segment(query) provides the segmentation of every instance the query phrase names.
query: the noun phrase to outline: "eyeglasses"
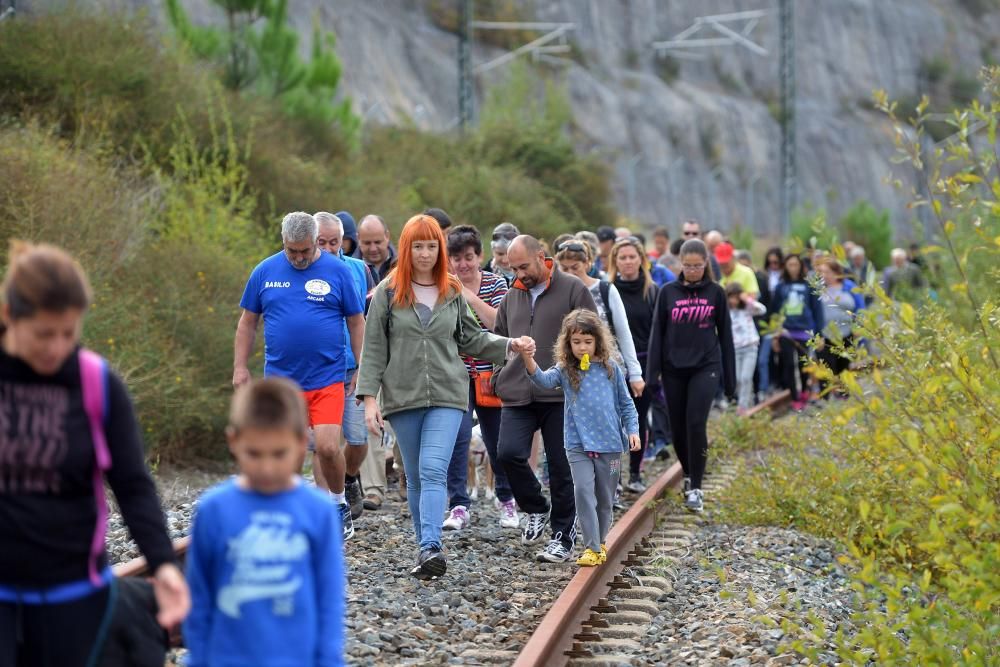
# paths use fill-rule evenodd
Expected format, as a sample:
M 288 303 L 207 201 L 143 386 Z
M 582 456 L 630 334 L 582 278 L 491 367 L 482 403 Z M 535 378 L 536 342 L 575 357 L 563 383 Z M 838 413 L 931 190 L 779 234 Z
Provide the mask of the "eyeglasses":
M 583 243 L 575 241 L 564 241 L 557 247 L 557 251 L 561 252 L 565 250 L 574 252 L 587 253 L 587 247 Z
M 684 271 L 699 271 L 704 269 L 706 265 L 704 264 L 698 264 L 694 265 L 688 264 L 683 264 L 682 267 Z

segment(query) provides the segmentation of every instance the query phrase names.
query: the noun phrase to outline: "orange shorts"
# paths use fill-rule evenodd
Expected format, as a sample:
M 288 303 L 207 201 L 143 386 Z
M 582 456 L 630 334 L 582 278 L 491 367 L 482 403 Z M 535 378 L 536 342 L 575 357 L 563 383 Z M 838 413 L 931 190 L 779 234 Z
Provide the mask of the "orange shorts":
M 314 427 L 318 425 L 342 425 L 345 399 L 344 383 L 338 382 L 319 389 L 308 391 L 303 391 L 303 396 L 306 402 L 308 410 L 310 427 Z

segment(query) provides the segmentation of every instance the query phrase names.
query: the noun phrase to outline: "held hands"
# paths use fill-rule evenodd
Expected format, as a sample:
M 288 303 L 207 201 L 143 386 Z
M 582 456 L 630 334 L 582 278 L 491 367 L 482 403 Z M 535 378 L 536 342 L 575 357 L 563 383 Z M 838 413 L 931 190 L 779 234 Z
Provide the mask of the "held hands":
M 511 349 L 525 357 L 533 357 L 536 349 L 535 342 L 530 336 L 522 336 L 518 338 L 511 339 Z
M 633 452 L 639 451 L 641 448 L 641 442 L 640 438 L 638 434 L 631 434 L 628 436 L 629 446 L 629 450 Z
M 188 614 L 191 604 L 189 589 L 183 576 L 177 566 L 171 563 L 166 563 L 158 567 L 151 581 L 158 607 L 157 621 L 163 628 L 168 630 L 178 625 Z

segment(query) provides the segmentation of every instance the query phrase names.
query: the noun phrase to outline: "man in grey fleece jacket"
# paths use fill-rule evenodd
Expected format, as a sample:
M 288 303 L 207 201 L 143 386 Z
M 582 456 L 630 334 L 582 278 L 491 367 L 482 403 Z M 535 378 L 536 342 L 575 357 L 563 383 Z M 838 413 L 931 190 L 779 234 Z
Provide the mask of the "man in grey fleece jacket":
M 503 403 L 498 449 L 498 461 L 508 476 L 515 500 L 528 517 L 522 535 L 522 542 L 528 544 L 540 539 L 551 516 L 553 538 L 537 556 L 540 561 L 561 562 L 569 559 L 575 540 L 575 504 L 572 478 L 564 447 L 563 393 L 561 389 L 541 389 L 531 384 L 521 357 L 515 356 L 495 376 L 495 388 Z M 494 332 L 505 337 L 531 336 L 537 343 L 536 363 L 545 370 L 553 365 L 554 347 L 564 317 L 573 310 L 586 308 L 596 312 L 596 305 L 588 289 L 574 276 L 560 272 L 535 238 L 523 234 L 514 239 L 508 250 L 508 258 L 516 279 L 498 309 Z M 550 482 L 551 506 L 542 493 L 540 485 L 528 462 L 534 431 L 542 430 Z

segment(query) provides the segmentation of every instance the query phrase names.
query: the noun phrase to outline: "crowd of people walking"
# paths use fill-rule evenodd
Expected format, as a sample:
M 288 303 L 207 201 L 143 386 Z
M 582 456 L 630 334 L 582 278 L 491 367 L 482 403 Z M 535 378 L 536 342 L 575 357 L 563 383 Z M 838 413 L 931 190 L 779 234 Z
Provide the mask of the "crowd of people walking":
M 863 247 L 849 245 L 843 262 L 828 254 L 768 250 L 760 267 L 721 233 L 685 220 L 675 241 L 665 227 L 654 229 L 651 247 L 640 231 L 605 226 L 543 241 L 504 221 L 487 236 L 471 225 L 453 225 L 445 210 L 431 208 L 407 220 L 395 244 L 388 224 L 376 214 L 356 220 L 347 212 L 290 213 L 281 221 L 281 250 L 261 261 L 246 281 L 234 341 L 233 400 L 226 440 L 240 474 L 206 493 L 197 509 L 186 580 L 174 558 L 125 385 L 103 359 L 79 346 L 81 322 L 92 298 L 85 274 L 67 253 L 47 245 L 14 244 L 0 296 L 0 540 L 0 665 L 144 664 L 133 651 L 116 663 L 115 608 L 135 603 L 166 629 L 183 621 L 192 666 L 230 664 L 342 664 L 345 590 L 342 552 L 364 511 L 380 511 L 389 490 L 386 461 L 391 457 L 404 480 L 416 551 L 409 573 L 422 580 L 448 573 L 442 532 L 466 530 L 476 515 L 468 485 L 468 457 L 475 426 L 487 453 L 502 528 L 520 531 L 521 543 L 541 545 L 534 557 L 546 563 L 573 560 L 581 531 L 580 567 L 601 566 L 615 506 L 622 493 L 642 494 L 644 462 L 673 448 L 684 471 L 684 506 L 703 511 L 709 413 L 715 408 L 746 411 L 778 387 L 790 390 L 795 411 L 834 393 L 805 369 L 815 356 L 836 375 L 848 368 L 858 315 L 872 304 L 869 289 L 880 280 Z M 106 481 L 154 575 L 144 589 L 120 585 L 111 574 L 103 544 L 106 516 Z M 897 248 L 880 282 L 890 296 L 926 286 L 918 256 Z M 264 379 L 252 379 L 249 362 L 263 321 Z M 310 449 L 316 487 L 305 485 L 300 474 Z

